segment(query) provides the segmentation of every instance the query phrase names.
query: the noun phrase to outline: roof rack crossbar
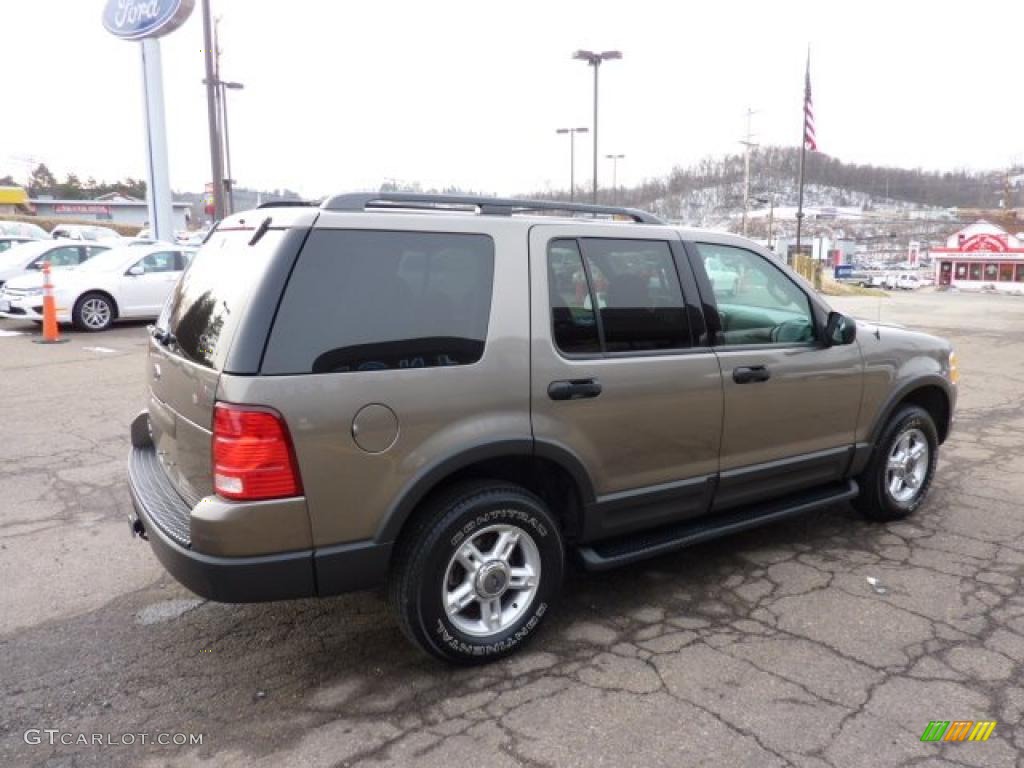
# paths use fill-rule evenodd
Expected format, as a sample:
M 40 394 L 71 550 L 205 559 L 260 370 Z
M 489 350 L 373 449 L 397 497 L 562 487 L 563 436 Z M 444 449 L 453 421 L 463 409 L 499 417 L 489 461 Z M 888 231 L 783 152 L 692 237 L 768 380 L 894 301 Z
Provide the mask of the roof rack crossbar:
M 480 196 L 387 192 L 375 193 L 347 193 L 328 197 L 321 205 L 321 209 L 335 211 L 362 211 L 368 209 L 387 209 L 446 210 L 473 209 L 484 215 L 507 215 L 535 211 L 552 211 L 628 217 L 637 223 L 654 224 L 665 224 L 654 214 L 631 208 L 556 201 L 496 198 Z

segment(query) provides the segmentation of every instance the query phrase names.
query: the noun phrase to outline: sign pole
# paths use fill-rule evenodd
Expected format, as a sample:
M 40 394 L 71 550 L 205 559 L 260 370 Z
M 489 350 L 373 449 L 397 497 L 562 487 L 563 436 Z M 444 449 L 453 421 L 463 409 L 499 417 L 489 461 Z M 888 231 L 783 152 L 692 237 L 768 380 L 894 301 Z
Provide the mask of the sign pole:
M 196 0 L 148 0 L 144 3 L 138 3 L 133 0 L 107 0 L 102 19 L 104 28 L 117 38 L 128 41 L 138 41 L 140 46 L 146 137 L 147 169 L 147 205 L 151 235 L 157 239 L 173 242 L 173 206 L 170 184 L 160 45 L 157 38 L 173 31 L 185 23 L 193 9 Z
M 161 53 L 159 40 L 155 38 L 146 38 L 140 41 L 140 48 L 143 72 L 143 87 L 147 151 L 147 201 L 151 235 L 154 239 L 174 242 L 172 203 L 169 175 L 166 125 L 164 108 Z

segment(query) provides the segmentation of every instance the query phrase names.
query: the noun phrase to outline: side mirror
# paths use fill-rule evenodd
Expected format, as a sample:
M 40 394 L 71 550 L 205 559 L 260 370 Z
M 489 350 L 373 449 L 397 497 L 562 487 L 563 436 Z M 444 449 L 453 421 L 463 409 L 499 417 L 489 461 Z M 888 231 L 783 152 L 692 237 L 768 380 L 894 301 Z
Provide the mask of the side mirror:
M 825 331 L 825 342 L 827 346 L 847 345 L 853 343 L 856 338 L 856 322 L 852 319 L 838 312 L 833 311 L 829 313 Z
M 137 264 L 131 267 L 127 270 L 126 274 L 132 276 L 139 276 L 144 274 L 144 269 L 141 265 Z

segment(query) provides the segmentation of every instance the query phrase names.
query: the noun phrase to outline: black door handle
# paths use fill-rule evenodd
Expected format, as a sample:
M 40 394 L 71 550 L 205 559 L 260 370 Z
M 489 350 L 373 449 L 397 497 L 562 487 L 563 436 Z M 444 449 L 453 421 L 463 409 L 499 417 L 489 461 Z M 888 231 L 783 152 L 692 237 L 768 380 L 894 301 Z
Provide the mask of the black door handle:
M 548 397 L 553 400 L 571 400 L 597 397 L 602 391 L 602 385 L 595 379 L 564 380 L 551 382 L 548 388 Z
M 763 365 L 758 366 L 742 367 L 738 367 L 733 370 L 733 381 L 739 384 L 759 382 L 763 382 L 769 380 L 771 375 L 769 370 Z

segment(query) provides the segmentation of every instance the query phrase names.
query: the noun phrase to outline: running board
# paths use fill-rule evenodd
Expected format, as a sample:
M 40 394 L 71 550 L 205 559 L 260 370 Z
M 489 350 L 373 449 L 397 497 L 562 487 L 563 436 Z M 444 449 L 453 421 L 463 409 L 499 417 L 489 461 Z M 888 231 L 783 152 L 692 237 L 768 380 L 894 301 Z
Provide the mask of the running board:
M 674 525 L 600 541 L 577 548 L 585 569 L 595 571 L 605 570 L 671 552 L 700 543 L 799 515 L 809 511 L 855 498 L 859 491 L 857 483 L 851 479 L 737 511 L 708 516 Z

